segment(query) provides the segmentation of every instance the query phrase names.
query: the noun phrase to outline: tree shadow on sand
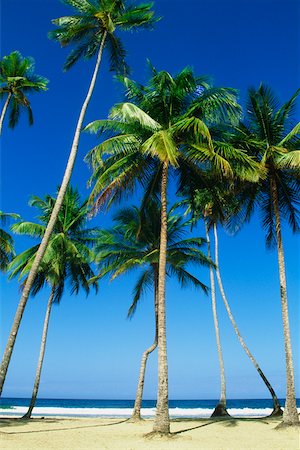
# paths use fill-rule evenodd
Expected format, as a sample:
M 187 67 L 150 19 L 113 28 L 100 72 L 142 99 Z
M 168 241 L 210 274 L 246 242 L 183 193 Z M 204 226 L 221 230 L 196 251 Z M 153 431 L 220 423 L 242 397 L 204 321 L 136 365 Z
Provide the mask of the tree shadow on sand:
M 264 424 L 268 424 L 273 421 L 265 418 L 235 418 L 231 417 L 229 418 L 209 419 L 195 419 L 192 421 L 201 421 L 201 424 L 197 425 L 198 426 L 191 427 L 171 433 L 171 435 L 176 435 L 187 432 L 196 429 L 219 423 L 225 427 L 235 427 L 239 425 L 239 422 L 252 422 Z M 182 420 L 178 419 L 176 421 L 176 419 L 172 421 L 175 422 L 182 422 Z
M 82 429 L 102 427 L 116 425 L 127 422 L 130 419 L 126 419 L 117 422 L 107 423 L 102 423 L 91 425 L 83 425 L 70 427 L 47 429 L 38 430 L 18 431 L 6 432 L 0 431 L 0 434 L 12 435 L 13 434 L 31 434 L 48 432 L 65 431 L 77 429 Z M 15 419 L 0 419 L 0 425 L 12 426 L 16 426 L 29 424 L 34 422 L 35 423 L 58 423 L 64 420 L 69 420 L 67 419 L 55 419 L 57 420 L 49 419 L 22 419 L 19 418 Z

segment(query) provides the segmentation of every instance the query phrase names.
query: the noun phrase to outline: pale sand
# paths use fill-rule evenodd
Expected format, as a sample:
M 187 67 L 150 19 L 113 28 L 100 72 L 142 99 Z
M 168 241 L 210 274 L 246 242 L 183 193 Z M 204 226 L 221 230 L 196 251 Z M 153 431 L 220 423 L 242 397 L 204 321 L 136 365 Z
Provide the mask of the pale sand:
M 299 450 L 300 443 L 299 429 L 294 428 L 274 430 L 279 421 L 274 419 L 225 421 L 213 422 L 209 419 L 197 420 L 184 420 L 172 421 L 171 426 L 172 436 L 168 438 L 154 437 L 147 437 L 146 434 L 152 431 L 153 420 L 147 420 L 140 423 L 132 423 L 119 419 L 78 418 L 74 419 L 48 418 L 43 420 L 35 419 L 26 422 L 14 420 L 0 420 L 0 450 L 70 450 L 181 450 Z

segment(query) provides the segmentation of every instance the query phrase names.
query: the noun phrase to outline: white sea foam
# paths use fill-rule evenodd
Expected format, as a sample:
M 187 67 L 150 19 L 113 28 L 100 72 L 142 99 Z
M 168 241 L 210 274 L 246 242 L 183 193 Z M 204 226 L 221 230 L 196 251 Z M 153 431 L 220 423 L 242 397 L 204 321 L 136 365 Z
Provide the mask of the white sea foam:
M 132 408 L 74 408 L 52 407 L 35 407 L 33 411 L 33 416 L 61 416 L 100 417 L 122 417 L 126 418 L 131 416 L 132 412 Z M 212 416 L 213 408 L 170 408 L 169 411 L 171 417 L 204 418 Z M 229 408 L 228 411 L 233 417 L 260 417 L 267 416 L 272 413 L 272 408 Z M 28 407 L 20 406 L 15 406 L 10 409 L 0 409 L 0 416 L 20 416 L 26 413 Z M 153 417 L 155 414 L 156 408 L 142 408 L 141 413 L 143 417 Z M 300 413 L 300 408 L 298 408 L 298 412 Z

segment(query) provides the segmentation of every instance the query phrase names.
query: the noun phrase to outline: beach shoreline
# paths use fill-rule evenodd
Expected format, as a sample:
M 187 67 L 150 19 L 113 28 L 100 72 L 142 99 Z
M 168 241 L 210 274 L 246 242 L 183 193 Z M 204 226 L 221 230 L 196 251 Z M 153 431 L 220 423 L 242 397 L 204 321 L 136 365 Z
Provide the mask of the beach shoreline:
M 293 427 L 280 429 L 275 429 L 280 422 L 279 418 L 241 419 L 171 419 L 171 433 L 170 437 L 149 436 L 153 426 L 153 419 L 147 419 L 140 422 L 133 422 L 127 419 L 121 418 L 110 419 L 106 418 L 84 418 L 54 417 L 36 418 L 28 420 L 20 420 L 11 418 L 0 418 L 1 449 L 6 450 L 49 450 L 53 449 L 58 450 L 105 450 L 155 450 L 243 450 L 300 450 L 300 428 Z

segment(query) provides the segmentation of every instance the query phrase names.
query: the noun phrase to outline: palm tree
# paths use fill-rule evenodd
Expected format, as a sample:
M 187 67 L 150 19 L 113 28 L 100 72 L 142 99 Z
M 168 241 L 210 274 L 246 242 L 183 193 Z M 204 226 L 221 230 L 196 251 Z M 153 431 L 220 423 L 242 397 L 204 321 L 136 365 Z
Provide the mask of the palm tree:
M 174 168 L 178 172 L 186 174 L 190 171 L 198 172 L 201 165 L 204 171 L 208 165 L 213 165 L 226 174 L 233 174 L 230 165 L 224 156 L 230 154 L 231 159 L 235 158 L 247 165 L 249 171 L 256 174 L 256 167 L 252 160 L 243 152 L 235 150 L 232 146 L 222 147 L 219 152 L 215 152 L 209 130 L 208 124 L 229 120 L 236 120 L 240 113 L 240 108 L 236 100 L 236 92 L 228 88 L 212 88 L 207 77 L 195 77 L 191 69 L 187 67 L 174 78 L 166 71 L 158 72 L 152 67 L 152 76 L 147 86 L 142 86 L 124 77 L 127 99 L 133 101 L 115 105 L 112 109 L 108 120 L 99 120 L 88 125 L 86 129 L 91 132 L 107 131 L 114 135 L 91 151 L 87 157 L 94 170 L 91 181 L 95 182 L 91 196 L 91 201 L 95 201 L 95 211 L 108 199 L 109 203 L 120 197 L 123 191 L 133 190 L 137 181 L 146 189 L 146 193 L 151 193 L 155 189 L 160 190 L 161 206 L 161 225 L 158 288 L 158 396 L 154 432 L 168 434 L 170 429 L 168 405 L 168 377 L 166 339 L 165 290 L 167 248 L 167 188 L 169 172 Z
M 33 390 L 29 408 L 23 418 L 30 419 L 37 398 L 46 345 L 48 328 L 51 310 L 53 302 L 59 303 L 64 293 L 66 282 L 71 286 L 71 293 L 78 294 L 80 288 L 82 287 L 88 296 L 90 288 L 89 279 L 94 276 L 90 265 L 94 258 L 93 252 L 89 249 L 95 240 L 96 230 L 86 228 L 88 210 L 87 203 L 81 203 L 78 191 L 69 187 L 57 220 L 56 225 L 34 283 L 31 293 L 35 296 L 42 288 L 46 284 L 51 287 L 45 318 L 38 362 Z M 56 200 L 48 195 L 44 200 L 37 197 L 31 198 L 30 205 L 38 208 L 41 214 L 39 223 L 27 222 L 23 221 L 13 225 L 12 229 L 15 233 L 36 238 L 41 238 L 45 231 L 49 216 Z M 11 272 L 10 278 L 18 276 L 19 280 L 24 279 L 22 285 L 24 285 L 39 246 L 35 245 L 14 258 L 9 267 Z M 97 287 L 96 280 L 92 286 Z
M 29 100 L 27 95 L 33 93 L 47 90 L 48 79 L 34 73 L 34 62 L 33 58 L 27 57 L 23 58 L 19 51 L 13 51 L 9 56 L 4 56 L 0 63 L 0 99 L 6 98 L 2 110 L 0 118 L 0 135 L 1 135 L 4 118 L 9 107 L 9 127 L 14 128 L 18 122 L 21 110 L 23 108 L 27 109 L 28 114 L 29 124 L 33 125 L 33 116 Z
M 283 219 L 287 220 L 293 232 L 299 231 L 300 179 L 300 123 L 293 124 L 292 117 L 295 106 L 296 99 L 300 92 L 300 88 L 281 108 L 270 88 L 262 84 L 257 90 L 249 88 L 249 98 L 247 106 L 247 120 L 239 126 L 235 142 L 242 148 L 246 149 L 257 158 L 265 169 L 267 177 L 258 184 L 246 187 L 244 193 L 248 203 L 247 211 L 249 215 L 256 205 L 260 208 L 263 228 L 266 232 L 266 241 L 267 247 L 271 248 L 277 244 L 281 303 L 284 335 L 286 366 L 286 399 L 283 417 L 283 423 L 288 425 L 300 423 L 296 406 L 293 363 L 288 311 L 288 304 L 284 252 L 282 238 L 281 224 Z
M 203 214 L 205 222 L 207 237 L 209 242 L 209 230 L 212 229 L 214 233 L 215 247 L 214 261 L 216 265 L 215 270 L 220 293 L 228 315 L 237 337 L 243 349 L 251 361 L 270 392 L 273 400 L 273 409 L 272 416 L 282 415 L 282 411 L 277 397 L 274 390 L 251 352 L 245 342 L 240 332 L 232 312 L 226 296 L 221 277 L 219 258 L 219 252 L 217 226 L 219 222 L 224 227 L 231 230 L 237 231 L 240 227 L 244 220 L 242 212 L 243 208 L 237 195 L 237 182 L 234 190 L 234 186 L 229 186 L 225 183 L 220 184 L 214 175 L 208 174 L 205 182 L 199 190 L 195 189 L 192 204 L 194 219 L 195 220 Z M 224 392 L 222 397 L 224 398 Z
M 58 28 L 49 32 L 49 37 L 58 41 L 63 45 L 75 45 L 75 49 L 71 53 L 66 62 L 65 69 L 69 68 L 81 57 L 90 58 L 96 55 L 96 64 L 88 91 L 80 112 L 67 165 L 54 208 L 51 215 L 40 245 L 25 284 L 5 351 L 0 369 L 0 395 L 1 395 L 8 367 L 22 316 L 29 296 L 32 285 L 45 252 L 67 189 L 70 180 L 78 149 L 80 135 L 85 114 L 95 86 L 104 48 L 108 50 L 112 68 L 117 71 L 123 71 L 125 52 L 121 42 L 115 33 L 118 28 L 123 31 L 141 28 L 151 28 L 155 22 L 154 14 L 151 10 L 152 4 L 148 3 L 137 6 L 126 6 L 124 1 L 118 0 L 114 1 L 108 0 L 62 0 L 67 4 L 75 9 L 76 14 L 71 16 L 65 16 L 52 21 Z
M 5 272 L 10 261 L 15 255 L 14 247 L 14 243 L 13 239 L 10 234 L 6 232 L 3 228 L 0 228 L 0 270 Z M 5 225 L 10 219 L 20 219 L 20 215 L 13 213 L 5 213 L 0 210 L 0 221 L 1 225 Z
M 226 406 L 227 399 L 226 394 L 226 383 L 224 362 L 222 349 L 220 335 L 219 324 L 217 312 L 216 299 L 215 285 L 214 272 L 212 265 L 209 269 L 210 271 L 210 283 L 211 291 L 212 309 L 216 341 L 218 355 L 220 370 L 220 376 L 221 386 L 220 399 L 213 412 L 211 417 L 223 417 L 229 416 Z M 211 258 L 211 246 L 209 232 L 209 227 L 207 222 L 205 218 L 205 226 L 207 245 L 207 252 L 208 258 Z
M 147 288 L 153 287 L 154 295 L 155 325 L 155 336 L 153 344 L 143 352 L 141 363 L 137 391 L 132 417 L 135 421 L 141 419 L 141 409 L 146 367 L 149 354 L 156 349 L 158 333 L 157 324 L 158 315 L 157 306 L 158 271 L 160 231 L 160 203 L 152 199 L 144 209 L 140 210 L 136 207 L 126 208 L 118 212 L 114 218 L 116 224 L 111 230 L 101 230 L 95 249 L 96 257 L 99 267 L 99 279 L 108 274 L 113 279 L 136 268 L 142 270 L 133 290 L 133 301 L 128 312 L 128 317 L 132 318 L 140 299 Z M 202 289 L 207 293 L 207 287 L 191 274 L 187 269 L 188 264 L 210 265 L 212 262 L 201 252 L 200 248 L 204 240 L 200 238 L 185 238 L 190 221 L 185 221 L 179 216 L 174 214 L 174 207 L 169 212 L 167 217 L 168 235 L 167 260 L 167 275 L 176 276 L 181 286 L 185 287 L 190 284 Z

